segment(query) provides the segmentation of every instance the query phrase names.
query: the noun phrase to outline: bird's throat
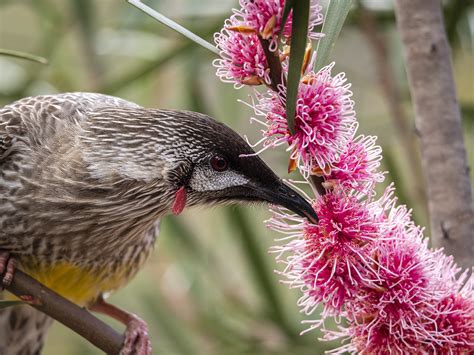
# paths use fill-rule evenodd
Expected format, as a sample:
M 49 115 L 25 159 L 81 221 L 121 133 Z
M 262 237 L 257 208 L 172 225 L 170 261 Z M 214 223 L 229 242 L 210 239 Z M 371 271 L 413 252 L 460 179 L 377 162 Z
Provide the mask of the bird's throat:
M 175 198 L 174 202 L 172 206 L 172 210 L 173 214 L 178 215 L 184 210 L 186 203 L 186 189 L 183 185 L 181 188 L 179 188 L 175 195 Z

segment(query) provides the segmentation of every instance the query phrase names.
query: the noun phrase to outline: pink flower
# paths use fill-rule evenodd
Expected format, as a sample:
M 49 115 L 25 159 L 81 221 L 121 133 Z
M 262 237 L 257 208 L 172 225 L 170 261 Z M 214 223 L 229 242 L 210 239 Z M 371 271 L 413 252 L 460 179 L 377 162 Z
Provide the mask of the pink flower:
M 290 135 L 286 119 L 285 105 L 281 98 L 282 94 L 278 94 L 270 91 L 266 96 L 257 95 L 258 102 L 254 105 L 255 112 L 266 117 L 267 129 L 265 133 L 267 139 L 264 143 L 265 146 L 274 146 L 287 143 L 292 153 L 291 158 L 297 160 L 302 173 L 306 176 L 312 173 L 318 173 L 326 171 L 336 163 L 351 141 L 355 132 L 357 125 L 351 97 L 350 84 L 346 84 L 345 74 L 341 73 L 332 78 L 331 71 L 334 63 L 315 73 L 310 73 L 303 78 L 299 88 L 295 118 L 295 135 Z
M 353 353 L 396 354 L 411 354 L 426 353 L 449 354 L 460 353 L 473 346 L 474 324 L 474 306 L 472 298 L 472 286 L 464 295 L 458 291 L 464 279 L 456 279 L 455 275 L 459 270 L 450 258 L 446 257 L 441 250 L 431 251 L 427 246 L 427 239 L 423 237 L 422 230 L 411 221 L 409 213 L 403 205 L 391 209 L 375 245 L 373 259 L 377 263 L 375 269 L 377 281 L 371 286 L 363 286 L 355 297 L 346 306 L 346 316 L 350 325 L 345 329 L 345 336 L 351 339 L 351 344 L 342 347 L 335 352 L 349 351 Z
M 361 135 L 349 143 L 346 149 L 340 156 L 338 161 L 334 163 L 330 172 L 326 177 L 327 180 L 332 180 L 345 187 L 351 188 L 361 192 L 368 192 L 378 183 L 384 181 L 384 174 L 378 171 L 382 157 L 380 146 L 375 145 L 376 137 L 372 136 L 365 136 Z
M 439 354 L 466 354 L 474 352 L 474 302 L 471 289 L 471 298 L 465 298 L 459 295 L 454 294 L 448 295 L 435 304 L 435 309 L 433 312 L 435 315 L 434 321 L 429 330 L 434 334 L 437 340 L 430 345 L 426 350 Z
M 274 216 L 269 222 L 268 226 L 273 229 L 291 234 L 290 241 L 287 245 L 274 247 L 272 251 L 278 253 L 278 259 L 286 252 L 291 252 L 284 262 L 286 267 L 283 273 L 293 287 L 299 287 L 303 293 L 298 305 L 309 315 L 320 302 L 325 306 L 324 314 L 339 314 L 343 309 L 344 304 L 355 296 L 361 287 L 371 285 L 376 281 L 372 268 L 373 264 L 370 257 L 373 253 L 374 244 L 380 232 L 380 225 L 383 221 L 379 213 L 384 210 L 375 202 L 368 200 L 361 200 L 361 195 L 355 195 L 338 189 L 321 197 L 314 205 L 320 219 L 318 225 L 309 224 L 301 219 L 295 226 L 291 221 L 298 221 L 298 217 L 292 216 L 288 217 L 282 212 L 274 212 Z
M 278 35 L 281 29 L 282 23 L 283 12 L 285 0 L 239 0 L 241 9 L 235 10 L 233 17 L 241 21 L 242 25 L 251 28 L 264 39 L 269 39 L 271 44 L 270 49 L 274 52 L 278 46 Z M 316 0 L 310 1 L 310 15 L 308 27 L 308 33 L 310 38 L 317 38 L 321 35 L 313 30 L 315 27 L 323 23 L 323 16 L 321 12 L 322 8 Z M 282 35 L 287 38 L 291 36 L 292 15 L 291 12 L 284 27 Z
M 454 262 L 452 256 L 445 256 L 441 248 L 433 252 L 433 256 L 438 262 L 437 270 L 432 287 L 435 295 L 432 302 L 433 306 L 429 310 L 432 321 L 429 325 L 428 330 L 435 339 L 426 350 L 438 354 L 457 354 L 474 352 L 474 272 L 468 277 L 467 270 L 458 277 L 460 270 Z
M 220 52 L 221 58 L 212 62 L 217 68 L 217 75 L 225 82 L 233 82 L 237 89 L 243 85 L 258 85 L 263 83 L 270 84 L 268 67 L 263 49 L 260 43 L 259 37 L 270 41 L 270 50 L 275 51 L 278 47 L 278 36 L 281 26 L 284 4 L 284 0 L 240 0 L 242 8 L 234 11 L 234 15 L 226 21 L 224 28 L 213 37 Z M 316 38 L 320 35 L 312 31 L 316 25 L 322 24 L 323 18 L 321 11 L 322 7 L 318 4 L 316 0 L 312 0 L 310 7 L 309 33 L 311 38 Z M 283 32 L 283 36 L 290 36 L 292 17 L 290 12 L 287 23 Z
M 413 353 L 433 341 L 433 337 L 427 329 L 427 325 L 431 322 L 429 317 L 425 316 L 423 310 L 429 308 L 432 297 L 429 286 L 433 263 L 430 263 L 429 254 L 426 244 L 420 242 L 421 232 L 417 227 L 407 231 L 402 227 L 394 234 L 388 235 L 386 239 L 379 240 L 374 258 L 377 262 L 377 276 L 379 280 L 374 287 L 362 289 L 355 301 L 347 306 L 347 313 L 350 325 L 348 332 L 352 338 L 352 342 L 358 351 L 380 354 L 401 353 Z
M 213 64 L 217 69 L 217 75 L 222 81 L 234 83 L 235 88 L 239 88 L 245 84 L 256 85 L 264 82 L 270 84 L 269 72 L 265 55 L 258 38 L 256 34 L 243 34 L 239 32 L 227 29 L 235 24 L 229 19 L 221 32 L 215 34 L 214 38 L 217 46 L 220 51 L 221 58 L 214 60 Z
M 454 292 L 438 298 L 439 290 L 431 283 L 432 279 L 428 272 L 422 281 L 420 275 L 407 276 L 403 279 L 404 287 L 393 280 L 387 284 L 388 288 L 377 296 L 369 293 L 364 302 L 353 303 L 349 306 L 348 317 L 350 326 L 336 336 L 344 335 L 351 339 L 351 343 L 336 349 L 335 353 L 343 353 L 348 351 L 354 354 L 362 353 L 387 354 L 464 354 L 471 353 L 474 349 L 474 301 L 472 291 L 472 281 L 468 290 Z M 421 281 L 421 285 L 411 285 L 412 292 L 406 286 L 410 283 L 410 279 Z M 429 266 L 434 264 L 428 255 L 427 261 Z M 444 270 L 435 270 L 440 274 Z
M 459 270 L 451 258 L 444 255 L 441 250 L 430 251 L 422 229 L 414 224 L 405 206 L 395 206 L 394 189 L 390 185 L 379 200 L 373 201 L 371 195 L 367 198 L 361 193 L 339 187 L 319 198 L 314 205 L 320 219 L 318 225 L 311 224 L 295 215 L 290 215 L 283 209 L 274 210 L 274 217 L 268 222 L 268 227 L 288 235 L 282 238 L 287 244 L 271 248 L 285 268 L 281 273 L 291 286 L 300 288 L 303 294 L 297 303 L 306 314 L 312 314 L 319 304 L 323 306 L 322 319 L 309 322 L 311 329 L 321 327 L 325 334 L 325 339 L 347 338 L 351 342 L 333 351 L 334 353 L 403 354 L 433 353 L 448 354 L 467 352 L 473 348 L 474 324 L 474 300 L 472 292 L 474 277 L 465 283 L 466 274 L 456 279 Z M 339 331 L 324 329 L 324 318 L 342 315 L 347 321 L 347 327 L 339 327 Z

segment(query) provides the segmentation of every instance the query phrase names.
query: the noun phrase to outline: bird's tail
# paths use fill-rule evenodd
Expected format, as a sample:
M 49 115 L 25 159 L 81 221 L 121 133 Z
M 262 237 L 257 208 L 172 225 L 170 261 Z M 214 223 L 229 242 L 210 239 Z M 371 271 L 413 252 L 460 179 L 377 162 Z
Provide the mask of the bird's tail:
M 45 336 L 52 322 L 51 318 L 44 314 L 27 305 L 21 305 L 8 307 L 0 310 L 0 355 L 36 355 L 41 353 Z

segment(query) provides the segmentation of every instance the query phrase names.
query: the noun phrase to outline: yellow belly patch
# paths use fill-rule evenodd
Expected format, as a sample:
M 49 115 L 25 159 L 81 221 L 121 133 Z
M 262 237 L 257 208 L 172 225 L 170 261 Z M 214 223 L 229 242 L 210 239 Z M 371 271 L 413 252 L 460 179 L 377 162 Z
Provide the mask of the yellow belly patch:
M 81 306 L 85 306 L 90 302 L 94 301 L 101 293 L 107 292 L 118 288 L 126 282 L 124 270 L 96 269 L 82 268 L 66 262 L 60 262 L 53 265 L 36 267 L 32 265 L 26 265 L 21 268 L 31 276 L 49 288 L 73 302 Z

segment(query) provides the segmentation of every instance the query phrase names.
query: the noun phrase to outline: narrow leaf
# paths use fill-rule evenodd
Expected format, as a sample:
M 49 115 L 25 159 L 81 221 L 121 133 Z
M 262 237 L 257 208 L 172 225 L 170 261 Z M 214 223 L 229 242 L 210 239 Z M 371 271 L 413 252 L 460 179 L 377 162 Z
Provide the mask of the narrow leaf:
M 13 306 L 19 305 L 26 304 L 25 302 L 21 301 L 0 301 L 0 309 L 1 309 Z
M 48 64 L 48 60 L 46 58 L 39 56 L 23 52 L 13 50 L 5 49 L 0 49 L 0 55 L 10 56 L 13 57 L 27 60 L 35 62 L 46 65 Z
M 324 36 L 318 43 L 316 53 L 317 53 L 315 69 L 317 71 L 327 64 L 330 56 L 348 13 L 352 4 L 352 0 L 334 0 L 329 3 L 324 22 L 322 30 Z
M 219 50 L 213 45 L 207 41 L 185 28 L 172 20 L 143 3 L 139 0 L 127 0 L 130 4 L 136 7 L 158 21 L 177 32 L 198 44 L 215 54 L 220 55 Z
M 266 261 L 265 254 L 258 242 L 258 237 L 249 219 L 243 210 L 238 206 L 226 210 L 227 216 L 229 223 L 232 227 L 232 231 L 237 232 L 241 243 L 242 250 L 247 258 L 257 285 L 264 301 L 271 311 L 270 315 L 274 321 L 278 324 L 282 331 L 291 339 L 297 337 L 292 325 L 289 321 L 285 311 L 284 303 L 281 298 L 276 287 L 273 278 L 273 274 L 271 269 Z
M 285 3 L 285 4 L 282 17 L 281 26 L 279 33 L 279 37 L 281 37 L 281 35 L 285 26 L 286 22 L 291 10 L 293 7 L 295 0 L 286 0 Z
M 293 16 L 291 40 L 291 44 L 289 64 L 286 103 L 286 113 L 288 125 L 291 134 L 294 134 L 294 119 L 296 108 L 297 95 L 300 81 L 301 70 L 305 53 L 307 39 L 309 12 L 309 0 L 299 0 L 294 2 L 293 7 Z

